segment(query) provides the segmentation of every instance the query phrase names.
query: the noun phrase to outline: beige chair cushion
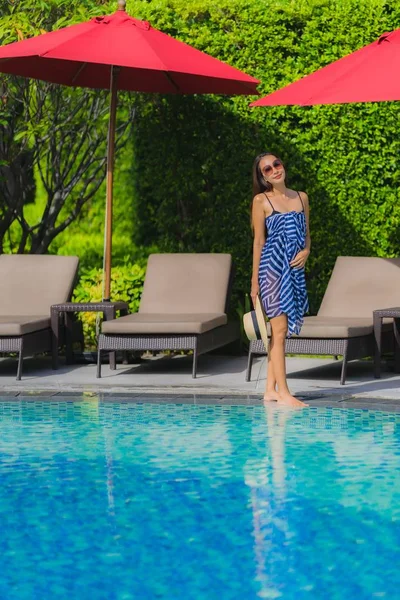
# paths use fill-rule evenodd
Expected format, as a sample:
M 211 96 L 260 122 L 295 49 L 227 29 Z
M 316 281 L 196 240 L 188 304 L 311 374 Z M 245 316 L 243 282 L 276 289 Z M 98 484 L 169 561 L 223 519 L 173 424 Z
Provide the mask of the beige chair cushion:
M 154 254 L 149 257 L 143 291 L 139 309 L 139 313 L 176 314 L 203 314 L 207 313 L 220 314 L 225 312 L 232 261 L 230 254 L 203 254 Z
M 226 314 L 207 314 L 203 313 L 193 314 L 151 314 L 135 313 L 123 317 L 103 322 L 102 327 L 102 332 L 106 334 L 136 334 L 141 335 L 166 334 L 170 335 L 179 334 L 200 334 L 225 324 L 227 323 L 227 318 Z
M 32 315 L 50 315 L 50 305 L 64 302 L 69 299 L 77 271 L 79 258 L 72 256 L 38 255 L 15 255 L 2 254 L 0 258 L 0 279 L 1 283 L 0 302 L 0 315 L 13 315 L 17 316 Z
M 317 316 L 326 317 L 367 318 L 372 322 L 372 310 L 400 306 L 400 258 L 354 257 L 338 257 Z
M 329 338 L 338 339 L 357 337 L 372 334 L 373 330 L 372 318 L 360 318 L 326 317 L 314 316 L 312 317 L 305 317 L 303 326 L 300 335 L 292 337 L 304 338 L 329 339 Z M 383 324 L 383 331 L 392 328 L 392 321 Z
M 20 336 L 50 327 L 50 318 L 47 316 L 23 316 L 19 315 L 9 316 L 0 315 L 0 336 Z

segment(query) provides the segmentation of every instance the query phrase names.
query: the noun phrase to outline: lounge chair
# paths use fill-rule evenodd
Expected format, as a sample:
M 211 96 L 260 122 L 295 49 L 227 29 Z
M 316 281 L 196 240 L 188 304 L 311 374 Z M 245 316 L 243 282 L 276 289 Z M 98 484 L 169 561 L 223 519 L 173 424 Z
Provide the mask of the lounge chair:
M 22 370 L 22 364 L 24 356 L 51 350 L 50 308 L 52 304 L 64 302 L 70 299 L 77 273 L 79 258 L 72 256 L 2 254 L 0 258 L 0 277 L 2 289 L 0 295 L 0 353 L 17 353 L 19 356 L 17 374 L 17 380 L 21 380 Z
M 149 257 L 139 312 L 104 322 L 98 342 L 98 360 L 97 377 L 101 377 L 101 355 L 104 351 L 127 350 L 138 351 L 193 350 L 193 363 L 192 376 L 196 378 L 197 360 L 199 355 L 239 339 L 240 335 L 239 323 L 229 323 L 227 314 L 232 278 L 232 261 L 230 254 L 154 254 Z
M 306 317 L 300 335 L 286 339 L 286 354 L 307 354 L 343 356 L 343 360 L 340 383 L 345 384 L 347 364 L 350 360 L 372 356 L 374 352 L 373 317 L 373 310 L 400 305 L 400 258 L 352 257 L 338 257 L 320 307 L 317 316 Z M 250 381 L 253 356 L 266 354 L 265 347 L 261 340 L 250 342 L 246 380 Z M 392 348 L 393 337 L 391 324 L 387 323 L 383 328 L 383 347 L 386 351 Z

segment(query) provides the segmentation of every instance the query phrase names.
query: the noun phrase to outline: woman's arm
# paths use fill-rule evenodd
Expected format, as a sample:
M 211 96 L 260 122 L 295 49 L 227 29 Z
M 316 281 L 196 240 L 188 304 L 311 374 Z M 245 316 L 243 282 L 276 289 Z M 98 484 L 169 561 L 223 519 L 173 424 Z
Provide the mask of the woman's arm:
M 254 233 L 253 248 L 253 260 L 251 286 L 251 295 L 254 305 L 255 303 L 256 297 L 259 292 L 259 285 L 258 281 L 259 271 L 259 267 L 262 249 L 266 241 L 265 230 L 264 196 L 258 195 L 254 197 L 252 209 L 252 221 Z
M 305 249 L 307 249 L 309 254 L 310 253 L 311 245 L 310 228 L 309 223 L 309 201 L 308 196 L 305 192 L 301 192 L 301 196 L 303 201 L 306 221 L 306 240 Z

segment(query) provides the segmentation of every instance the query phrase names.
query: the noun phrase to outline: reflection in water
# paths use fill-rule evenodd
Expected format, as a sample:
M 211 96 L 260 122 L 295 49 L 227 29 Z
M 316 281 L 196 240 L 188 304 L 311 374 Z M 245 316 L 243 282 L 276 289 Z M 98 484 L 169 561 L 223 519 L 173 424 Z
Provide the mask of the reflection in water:
M 251 463 L 251 468 L 245 473 L 245 481 L 251 490 L 251 505 L 253 514 L 254 536 L 254 551 L 256 559 L 257 571 L 256 578 L 260 585 L 258 596 L 262 598 L 277 598 L 282 594 L 275 588 L 269 567 L 276 561 L 274 544 L 278 536 L 282 545 L 289 537 L 288 522 L 284 519 L 278 517 L 276 507 L 280 504 L 284 505 L 286 488 L 285 453 L 285 433 L 286 423 L 292 413 L 290 410 L 278 408 L 271 404 L 264 407 L 265 413 L 266 435 L 266 459 L 257 466 Z
M 400 416 L 359 410 L 311 409 L 295 412 L 273 407 L 162 405 L 102 402 L 92 399 L 78 403 L 47 400 L 0 402 L 0 551 L 2 559 L 0 598 L 55 600 L 67 598 L 138 600 L 150 598 L 204 600 L 254 600 L 258 597 L 291 600 L 370 600 L 375 597 L 396 599 L 400 585 Z
M 399 575 L 393 567 L 393 556 L 400 557 L 400 416 L 364 411 L 305 411 L 300 415 L 272 406 L 265 407 L 265 434 L 260 433 L 259 423 L 253 433 L 257 442 L 264 438 L 264 456 L 261 460 L 249 459 L 245 467 L 245 482 L 250 489 L 256 569 L 259 585 L 258 596 L 262 598 L 331 598 L 335 599 L 350 598 L 390 597 L 395 587 L 388 577 L 400 582 Z
M 102 423 L 100 426 L 100 431 L 102 432 L 104 443 L 104 450 L 106 469 L 106 483 L 107 489 L 108 509 L 110 516 L 115 516 L 114 482 L 113 461 L 113 449 L 109 434 L 109 428 L 106 424 Z

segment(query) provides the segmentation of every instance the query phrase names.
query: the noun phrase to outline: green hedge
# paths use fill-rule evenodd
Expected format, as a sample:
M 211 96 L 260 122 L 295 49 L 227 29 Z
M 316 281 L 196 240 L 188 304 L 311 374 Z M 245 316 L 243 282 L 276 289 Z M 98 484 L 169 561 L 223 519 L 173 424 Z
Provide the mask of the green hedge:
M 111 300 L 119 300 L 127 302 L 129 305 L 130 312 L 137 312 L 144 283 L 146 261 L 142 260 L 137 263 L 114 267 L 112 270 L 111 289 Z M 73 300 L 77 302 L 91 302 L 101 301 L 102 297 L 102 268 L 92 268 L 90 269 L 82 269 L 78 286 L 75 288 Z M 91 348 L 96 348 L 96 329 L 97 313 L 79 313 L 79 318 L 82 320 L 86 347 Z
M 399 103 L 313 107 L 248 108 L 251 98 L 197 96 L 193 97 L 137 95 L 137 117 L 131 147 L 117 157 L 115 243 L 115 264 L 135 260 L 136 247 L 155 247 L 161 251 L 232 252 L 237 269 L 233 310 L 244 308 L 251 274 L 251 237 L 248 214 L 251 197 L 251 169 L 254 156 L 261 150 L 270 149 L 280 155 L 288 166 L 291 187 L 307 191 L 310 196 L 312 251 L 307 268 L 312 313 L 317 309 L 337 255 L 365 255 L 394 256 L 400 254 L 400 205 L 398 201 Z M 259 78 L 261 95 L 270 92 L 374 40 L 383 32 L 393 30 L 400 25 L 400 0 L 237 0 L 129 0 L 127 8 L 130 14 L 149 20 L 153 25 Z M 18 27 L 24 31 L 32 27 L 62 26 L 101 13 L 115 10 L 115 2 L 52 0 L 28 0 L 12 7 L 4 0 L 0 1 L 6 8 L 19 18 Z M 79 222 L 57 239 L 52 250 L 56 252 L 82 254 L 86 266 L 100 263 L 104 195 L 102 190 Z
M 398 201 L 399 103 L 310 107 L 248 108 L 250 98 L 182 97 L 140 96 L 139 115 L 135 129 L 133 175 L 136 219 L 134 242 L 142 244 L 156 243 L 163 251 L 227 251 L 233 254 L 237 268 L 236 301 L 243 303 L 243 296 L 248 291 L 251 272 L 251 240 L 248 211 L 251 195 L 251 169 L 254 156 L 261 150 L 272 149 L 287 163 L 291 187 L 307 191 L 310 196 L 312 251 L 307 268 L 312 313 L 317 310 L 337 255 L 367 255 L 392 256 L 400 254 L 399 240 L 400 205 Z M 260 93 L 268 93 L 374 40 L 383 32 L 396 28 L 400 23 L 400 2 L 344 0 L 338 1 L 278 2 L 274 0 L 203 0 L 199 2 L 164 0 L 156 2 L 134 2 L 131 8 L 156 26 L 259 78 L 262 82 Z

